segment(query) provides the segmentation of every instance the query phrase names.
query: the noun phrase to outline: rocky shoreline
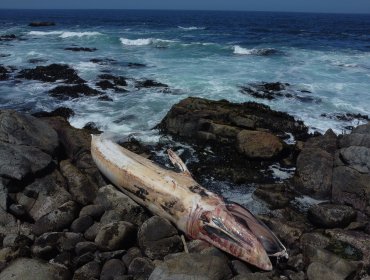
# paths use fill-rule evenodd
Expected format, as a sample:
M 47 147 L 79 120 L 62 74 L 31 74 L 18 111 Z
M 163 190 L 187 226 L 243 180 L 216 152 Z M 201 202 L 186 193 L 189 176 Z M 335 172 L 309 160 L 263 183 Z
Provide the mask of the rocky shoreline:
M 252 195 L 271 210 L 259 216 L 277 235 L 287 247 L 290 256 L 288 260 L 274 260 L 274 271 L 263 272 L 228 255 L 202 241 L 185 239 L 186 248 L 178 230 L 165 219 L 155 216 L 120 192 L 100 174 L 90 155 L 90 130 L 73 128 L 66 119 L 74 112 L 64 108 L 48 113 L 40 113 L 33 116 L 9 110 L 0 110 L 0 240 L 2 244 L 0 252 L 0 279 L 49 279 L 213 279 L 288 279 L 292 280 L 337 279 L 367 279 L 370 267 L 370 124 L 358 126 L 350 134 L 338 136 L 329 130 L 323 135 L 309 135 L 307 127 L 287 114 L 274 111 L 268 107 L 257 103 L 234 104 L 223 100 L 214 101 L 197 98 L 188 98 L 173 106 L 158 127 L 162 134 L 191 146 L 198 160 L 187 164 L 197 181 L 204 183 L 208 177 L 227 180 L 235 184 L 254 184 L 256 189 Z M 153 146 L 146 146 L 136 141 L 121 143 L 127 148 L 143 154 L 158 162 L 154 152 L 163 149 L 163 143 Z M 273 164 L 295 169 L 294 176 L 286 180 L 277 180 L 267 168 Z M 307 209 L 302 209 L 295 204 L 302 194 L 325 201 L 319 204 L 315 203 Z M 65 80 L 72 80 L 79 86 L 85 84 L 67 66 L 56 71 L 65 73 Z M 99 85 L 118 89 L 123 85 L 120 77 L 102 77 L 106 82 Z M 151 80 L 138 82 L 136 86 L 168 88 L 163 84 Z M 43 68 L 36 68 L 38 79 L 44 75 Z M 35 75 L 25 71 L 22 77 L 33 79 Z

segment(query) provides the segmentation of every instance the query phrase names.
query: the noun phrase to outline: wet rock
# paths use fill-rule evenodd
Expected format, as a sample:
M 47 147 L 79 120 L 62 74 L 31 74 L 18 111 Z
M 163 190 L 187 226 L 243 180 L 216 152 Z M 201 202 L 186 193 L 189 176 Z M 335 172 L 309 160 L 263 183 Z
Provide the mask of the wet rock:
M 275 157 L 279 155 L 283 149 L 283 142 L 279 138 L 274 135 L 270 133 L 258 131 L 242 130 L 237 136 L 237 140 L 238 150 L 248 157 L 251 158 L 259 158 L 266 159 Z
M 306 137 L 307 133 L 307 129 L 302 122 L 293 120 L 294 118 L 285 113 L 277 112 L 272 110 L 267 106 L 251 102 L 239 104 L 229 102 L 224 100 L 218 101 L 207 100 L 200 98 L 190 97 L 183 100 L 179 103 L 173 106 L 166 116 L 158 126 L 162 131 L 168 133 L 188 138 L 197 138 L 198 132 L 210 132 L 211 128 L 210 123 L 220 124 L 234 126 L 238 128 L 260 128 L 269 130 L 274 133 L 280 133 L 291 132 L 299 140 L 300 137 Z
M 336 113 L 330 114 L 325 113 L 320 115 L 320 116 L 325 117 L 331 119 L 342 121 L 346 121 L 363 120 L 369 120 L 369 116 L 367 115 L 358 114 L 354 113 Z
M 113 102 L 113 99 L 107 95 L 103 95 L 99 97 L 98 96 L 98 100 L 103 101 Z
M 301 254 L 297 254 L 299 255 L 289 256 L 289 258 L 287 264 L 288 266 L 298 272 L 303 271 L 304 267 L 303 255 Z
M 68 270 L 59 266 L 48 264 L 41 261 L 35 259 L 19 258 L 13 262 L 6 268 L 0 273 L 0 280 L 10 280 L 8 279 L 17 280 L 34 280 L 36 274 L 38 280 L 67 280 L 71 278 L 71 276 Z
M 75 272 L 73 276 L 73 280 L 82 280 L 99 279 L 100 274 L 101 270 L 101 267 L 99 263 L 95 261 L 92 261 L 82 266 L 78 269 Z
M 109 280 L 118 278 L 125 275 L 127 270 L 123 262 L 117 259 L 113 259 L 108 261 L 103 265 L 100 277 L 100 280 Z
M 20 71 L 18 78 L 23 78 L 29 80 L 37 80 L 45 82 L 55 82 L 61 80 L 67 83 L 73 84 L 74 83 L 84 83 L 85 81 L 78 76 L 76 71 L 67 65 L 61 64 L 52 64 L 47 66 L 38 66 L 32 69 L 25 69 Z
M 17 203 L 21 205 L 26 209 L 27 213 L 32 219 L 37 220 L 46 215 L 56 210 L 61 205 L 72 199 L 71 196 L 66 190 L 66 184 L 65 180 L 59 172 L 56 169 L 54 172 L 40 179 L 36 179 L 33 183 L 29 185 L 21 192 L 16 195 Z M 46 200 L 49 203 L 45 203 Z
M 47 214 L 36 221 L 33 228 L 33 232 L 37 235 L 40 235 L 46 232 L 53 231 L 57 231 L 66 228 L 71 224 L 78 214 L 78 207 L 76 203 L 72 201 L 69 201 L 60 206 L 55 210 L 51 213 Z
M 47 59 L 37 58 L 32 58 L 34 59 L 30 59 L 26 62 L 33 64 L 39 64 L 44 63 L 48 61 Z
M 268 204 L 270 209 L 278 209 L 286 207 L 292 199 L 291 195 L 288 194 L 286 187 L 284 184 L 268 184 L 266 185 L 261 185 L 254 191 L 253 196 L 263 200 L 264 201 Z
M 108 185 L 99 189 L 97 196 L 94 203 L 97 204 L 102 205 L 105 209 L 107 211 L 114 209 L 114 210 L 123 214 L 122 219 L 126 221 L 130 222 L 136 225 L 140 225 L 149 217 L 147 212 L 140 206 L 126 195 L 119 191 L 112 185 Z
M 356 211 L 351 207 L 344 205 L 325 204 L 316 205 L 311 207 L 308 212 L 308 219 L 315 225 L 321 227 L 328 228 L 345 227 L 355 220 L 356 216 Z
M 72 256 L 70 252 L 63 252 L 59 254 L 55 257 L 56 258 L 50 260 L 49 263 L 61 266 L 62 267 L 68 268 L 71 267 L 72 261 Z
M 141 63 L 136 63 L 130 62 L 126 65 L 129 67 L 133 68 L 137 68 L 146 67 L 146 65 Z
M 90 59 L 90 62 L 95 63 L 100 65 L 104 65 L 115 64 L 118 62 L 116 60 L 107 58 L 93 58 L 95 59 Z
M 103 80 L 98 82 L 97 81 L 96 86 L 97 86 L 104 90 L 110 89 L 114 89 L 115 87 L 115 85 L 111 82 L 107 80 Z
M 0 81 L 4 81 L 8 79 L 9 77 L 9 70 L 5 67 L 0 65 Z
M 181 239 L 178 235 L 177 229 L 171 225 L 171 223 L 166 220 L 158 216 L 154 216 L 149 219 L 143 223 L 138 232 L 138 242 L 140 247 L 147 256 L 152 259 L 163 259 L 163 257 L 169 254 L 183 251 L 183 244 Z
M 80 217 L 85 216 L 90 216 L 95 220 L 99 220 L 104 213 L 105 211 L 104 207 L 100 205 L 95 205 L 88 205 L 82 208 L 79 215 Z
M 6 262 L 4 263 L 10 262 L 18 258 L 25 257 L 29 257 L 30 255 L 30 248 L 27 246 L 23 247 L 14 248 L 10 247 L 5 247 L 0 249 L 0 262 L 2 263 Z
M 55 22 L 39 21 L 35 22 L 33 22 L 29 23 L 29 26 L 34 27 L 40 27 L 55 26 L 56 24 Z
M 5 35 L 0 35 L 0 41 L 12 41 L 17 39 L 17 36 L 14 34 L 7 34 Z
M 145 80 L 136 82 L 136 87 L 139 88 L 158 88 L 156 87 L 168 88 L 168 85 L 152 80 L 148 79 L 149 80 Z
M 41 112 L 34 113 L 33 116 L 40 118 L 43 117 L 54 117 L 59 116 L 65 118 L 63 119 L 68 119 L 74 115 L 75 114 L 73 110 L 69 108 L 65 107 L 60 107 L 50 112 L 41 111 Z
M 40 149 L 40 150 L 52 155 L 58 146 L 58 138 L 56 132 L 46 123 L 32 116 L 11 110 L 0 110 L 0 141 L 6 142 L 8 144 L 12 144 L 25 146 L 29 146 Z
M 11 204 L 9 207 L 9 213 L 10 213 L 15 216 L 15 217 L 20 218 L 24 217 L 26 214 L 26 210 L 24 206 L 19 204 Z
M 221 258 L 213 256 L 208 256 L 197 254 L 183 254 L 179 254 L 175 257 L 165 261 L 156 267 L 148 279 L 153 280 L 157 280 L 174 279 L 174 274 L 178 277 L 175 279 L 208 279 L 212 280 L 223 279 L 227 279 L 231 277 L 232 273 L 226 261 Z
M 135 239 L 135 227 L 131 223 L 122 221 L 120 222 L 114 222 L 101 227 L 95 239 L 95 243 L 103 250 L 116 250 L 120 249 L 127 248 L 134 243 Z
M 352 168 L 361 173 L 365 174 L 370 172 L 370 148 L 359 146 L 353 146 L 346 148 L 342 148 L 340 151 L 340 156 L 342 161 L 348 166 Z
M 72 98 L 70 99 L 78 98 L 84 96 L 95 96 L 100 95 L 103 93 L 84 84 L 77 84 L 79 85 L 67 86 L 58 86 L 51 90 L 49 92 L 50 95 L 59 99 L 67 99 Z
M 63 175 L 66 179 L 68 183 L 68 187 L 69 192 L 74 200 L 82 205 L 86 205 L 92 203 L 96 197 L 96 195 L 98 190 L 98 186 L 93 182 L 77 168 L 72 164 L 70 160 L 65 160 L 60 162 L 60 169 Z
M 369 204 L 370 185 L 369 184 L 370 180 L 370 176 L 366 174 L 362 174 L 352 168 L 344 166 L 339 166 L 334 168 L 333 172 L 332 195 L 333 202 L 340 204 L 345 204 L 350 205 L 356 209 L 360 210 L 364 210 Z
M 322 234 L 317 232 L 312 232 L 314 233 L 305 233 L 301 236 L 300 243 L 303 250 L 309 246 L 316 248 L 323 248 L 327 247 L 330 243 L 330 239 Z
M 133 275 L 134 275 L 135 279 L 148 279 L 154 269 L 154 264 L 148 259 L 139 257 L 134 259 L 131 263 L 128 268 L 128 274 Z
M 240 87 L 242 93 L 251 95 L 252 96 L 256 98 L 266 99 L 271 100 L 276 98 L 277 97 L 285 96 L 289 93 L 282 93 L 282 91 L 286 89 L 286 87 L 290 85 L 286 83 L 274 82 L 275 83 L 270 83 L 252 84 L 245 86 Z M 291 95 L 290 95 L 286 97 L 291 97 Z
M 295 184 L 298 190 L 304 192 L 308 193 L 317 198 L 327 198 L 331 193 L 332 176 L 333 172 L 332 170 L 333 166 L 333 156 L 327 152 L 321 149 L 315 148 L 305 148 L 299 155 L 297 159 L 297 166 L 296 173 L 294 179 Z
M 78 47 L 68 47 L 63 49 L 65 50 L 77 52 L 93 52 L 97 50 L 96 48 L 79 47 Z
M 140 249 L 136 247 L 132 247 L 126 252 L 127 253 L 123 255 L 122 260 L 126 267 L 128 267 L 135 258 L 142 257 L 142 254 Z
M 107 80 L 113 83 L 115 87 L 116 86 L 127 86 L 126 78 L 122 76 L 116 76 L 109 74 L 101 74 L 103 75 L 99 75 L 98 77 L 103 80 Z
M 82 233 L 86 231 L 94 222 L 91 216 L 81 216 L 80 217 L 73 221 L 70 228 L 72 232 Z

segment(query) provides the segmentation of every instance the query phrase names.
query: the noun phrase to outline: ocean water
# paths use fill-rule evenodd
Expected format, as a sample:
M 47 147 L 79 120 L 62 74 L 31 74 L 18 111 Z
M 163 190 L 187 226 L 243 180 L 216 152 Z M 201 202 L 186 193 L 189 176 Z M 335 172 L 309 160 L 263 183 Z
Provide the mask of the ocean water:
M 359 120 L 345 122 L 320 116 L 324 114 L 349 113 L 368 115 L 370 107 L 370 15 L 309 14 L 291 13 L 241 12 L 171 11 L 97 10 L 84 11 L 70 10 L 0 10 L 0 35 L 15 34 L 22 39 L 9 42 L 0 42 L 0 54 L 9 55 L 0 59 L 0 64 L 15 67 L 19 70 L 36 66 L 29 63 L 29 59 L 44 59 L 39 65 L 47 65 L 53 63 L 65 63 L 76 69 L 81 77 L 87 80 L 90 86 L 95 87 L 98 74 L 109 73 L 135 79 L 152 79 L 170 85 L 171 92 L 163 92 L 157 89 L 138 90 L 129 85 L 127 93 L 107 92 L 114 102 L 105 102 L 89 97 L 66 101 L 60 101 L 48 96 L 47 91 L 56 85 L 34 81 L 0 81 L 0 108 L 13 108 L 26 111 L 51 110 L 60 106 L 68 106 L 77 113 L 70 121 L 75 127 L 82 127 L 88 122 L 95 122 L 100 129 L 126 135 L 132 133 L 139 135 L 145 140 L 157 141 L 157 131 L 151 130 L 165 115 L 171 106 L 187 96 L 197 96 L 214 99 L 225 99 L 235 102 L 255 101 L 264 103 L 277 110 L 285 111 L 304 121 L 313 130 L 323 132 L 330 127 L 340 134 L 346 126 L 361 124 Z M 240 92 L 240 86 L 262 82 L 279 82 L 290 83 L 289 91 L 309 99 L 282 98 L 271 100 L 256 99 Z M 55 21 L 57 26 L 36 28 L 28 27 L 30 21 Z M 98 48 L 96 52 L 71 52 L 63 49 L 72 46 Z M 89 61 L 94 58 L 116 60 L 115 64 L 98 65 Z M 147 67 L 135 68 L 127 67 L 128 62 L 145 64 Z
M 348 113 L 369 115 L 370 107 L 370 15 L 306 14 L 290 13 L 178 11 L 140 11 L 106 10 L 100 11 L 54 10 L 0 10 L 0 35 L 15 34 L 20 40 L 0 42 L 0 65 L 15 67 L 15 74 L 23 69 L 36 67 L 28 60 L 41 59 L 39 65 L 48 65 L 52 63 L 65 63 L 76 69 L 78 73 L 91 87 L 96 88 L 97 76 L 104 73 L 128 77 L 127 93 L 107 92 L 114 102 L 101 101 L 96 97 L 83 97 L 78 99 L 61 101 L 49 96 L 47 92 L 58 84 L 22 80 L 13 78 L 7 81 L 0 81 L 0 108 L 8 108 L 31 112 L 43 110 L 49 111 L 61 106 L 71 107 L 76 115 L 70 119 L 71 124 L 79 128 L 90 122 L 95 122 L 100 129 L 124 137 L 132 134 L 144 141 L 153 142 L 160 141 L 158 131 L 152 129 L 166 114 L 172 105 L 189 96 L 197 96 L 213 99 L 225 99 L 235 102 L 255 101 L 265 103 L 273 109 L 287 112 L 302 120 L 314 131 L 325 132 L 329 127 L 338 133 L 344 132 L 346 127 L 361 124 L 362 120 L 343 121 L 321 116 Z M 226 198 L 240 203 L 257 213 L 265 212 L 268 208 L 251 197 L 255 186 L 237 185 L 206 178 L 203 183 Z M 284 97 L 273 100 L 256 99 L 240 92 L 240 87 L 261 82 L 276 82 L 289 83 L 288 93 L 302 97 L 290 98 Z M 133 85 L 135 80 L 152 79 L 169 85 L 170 91 L 155 89 L 136 89 Z M 270 166 L 268 171 L 278 182 L 290 178 L 294 173 L 294 169 L 284 168 L 277 163 Z M 57 26 L 34 28 L 27 26 L 31 21 L 55 21 Z M 71 52 L 63 49 L 67 47 L 80 47 L 97 48 L 96 52 Z M 91 59 L 113 59 L 116 63 L 97 64 L 90 62 Z M 304 205 L 316 203 L 303 198 L 296 203 Z M 142 63 L 147 67 L 128 67 L 128 63 Z M 165 158 L 164 150 L 159 152 L 159 157 Z

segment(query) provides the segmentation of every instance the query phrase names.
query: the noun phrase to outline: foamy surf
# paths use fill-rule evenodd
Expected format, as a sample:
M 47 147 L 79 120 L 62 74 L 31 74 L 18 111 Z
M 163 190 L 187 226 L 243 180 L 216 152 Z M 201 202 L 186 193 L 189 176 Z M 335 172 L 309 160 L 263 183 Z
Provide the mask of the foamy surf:
M 120 40 L 123 45 L 130 46 L 145 46 L 153 44 L 168 43 L 172 43 L 176 42 L 175 40 L 171 40 L 152 38 L 144 38 L 134 39 L 120 38 Z
M 179 29 L 188 31 L 197 30 L 203 30 L 206 28 L 204 27 L 200 27 L 192 26 L 188 27 L 178 26 Z
M 85 37 L 98 36 L 103 34 L 99 32 L 98 32 L 64 32 L 58 37 L 62 38 L 77 37 Z
M 234 46 L 233 47 L 233 53 L 239 55 L 249 55 L 266 56 L 276 54 L 279 52 L 275 49 L 271 48 L 263 48 L 259 49 L 255 48 L 249 49 L 241 47 L 237 45 L 236 45 Z

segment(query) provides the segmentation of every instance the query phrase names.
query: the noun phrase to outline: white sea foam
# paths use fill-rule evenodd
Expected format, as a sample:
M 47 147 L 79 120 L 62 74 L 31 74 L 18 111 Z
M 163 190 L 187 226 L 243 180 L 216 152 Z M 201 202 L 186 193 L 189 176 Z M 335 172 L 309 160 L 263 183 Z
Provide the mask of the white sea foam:
M 97 36 L 102 35 L 102 33 L 98 32 L 75 32 L 65 31 L 67 32 L 63 32 L 59 37 L 61 38 L 78 37 L 83 37 L 88 36 L 86 37 Z
M 206 28 L 204 27 L 200 27 L 192 26 L 188 27 L 178 26 L 178 28 L 184 30 L 188 31 L 197 30 L 203 30 Z
M 98 32 L 81 32 L 63 31 L 31 31 L 27 34 L 34 36 L 42 36 L 55 35 L 59 35 L 60 38 L 78 37 L 91 36 L 95 36 L 102 35 L 102 33 Z
M 134 39 L 120 38 L 120 40 L 123 45 L 132 46 L 144 46 L 154 44 L 167 43 L 171 43 L 176 42 L 175 40 L 171 40 L 152 38 L 144 38 Z
M 36 36 L 40 36 L 55 35 L 59 35 L 65 32 L 61 31 L 31 31 L 27 34 L 29 35 Z
M 236 44 L 233 48 L 234 52 L 234 54 L 243 55 L 249 55 L 253 54 L 252 50 L 250 49 L 243 48 L 237 45 Z

